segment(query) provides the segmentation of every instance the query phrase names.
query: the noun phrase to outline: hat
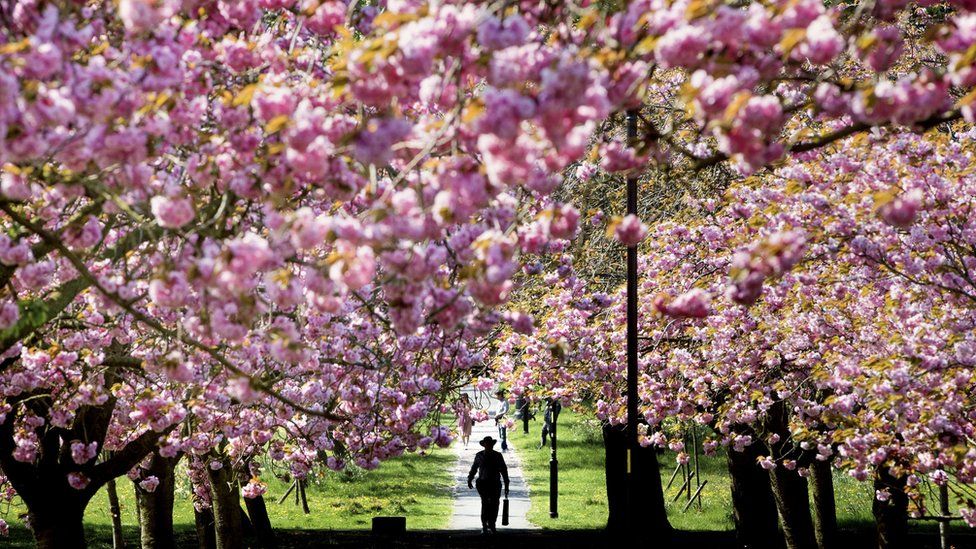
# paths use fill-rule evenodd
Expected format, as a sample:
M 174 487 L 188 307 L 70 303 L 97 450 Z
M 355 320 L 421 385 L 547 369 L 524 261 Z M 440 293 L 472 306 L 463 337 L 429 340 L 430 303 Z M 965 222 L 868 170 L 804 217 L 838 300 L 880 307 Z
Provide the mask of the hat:
M 489 436 L 485 436 L 479 443 L 482 447 L 489 448 L 487 447 L 492 446 L 498 441 Z

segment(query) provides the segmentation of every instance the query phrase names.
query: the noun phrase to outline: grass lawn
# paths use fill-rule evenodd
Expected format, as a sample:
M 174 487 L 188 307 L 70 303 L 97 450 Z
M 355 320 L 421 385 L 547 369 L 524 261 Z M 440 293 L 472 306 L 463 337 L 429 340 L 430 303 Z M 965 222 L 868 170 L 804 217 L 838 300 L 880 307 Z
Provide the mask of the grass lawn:
M 523 435 L 520 422 L 510 431 L 510 438 L 516 443 L 531 492 L 530 520 L 540 527 L 554 529 L 576 529 L 603 528 L 606 523 L 607 511 L 602 434 L 596 424 L 565 408 L 559 418 L 558 432 L 559 486 L 559 518 L 549 518 L 549 447 L 538 450 L 541 421 L 530 422 L 530 435 Z M 667 508 L 671 525 L 680 530 L 709 531 L 729 531 L 733 529 L 730 486 L 724 454 L 713 457 L 701 457 L 699 464 L 702 480 L 708 480 L 702 492 L 702 509 L 693 504 L 686 512 L 687 493 L 673 502 L 681 483 L 680 474 L 666 494 Z M 855 481 L 841 474 L 834 476 L 838 519 L 841 527 L 861 527 L 872 524 L 871 514 L 872 488 L 868 484 Z M 674 452 L 666 451 L 659 458 L 663 486 L 667 485 L 676 465 Z
M 451 514 L 451 491 L 454 455 L 450 449 L 437 449 L 428 455 L 408 454 L 383 463 L 378 469 L 371 471 L 352 468 L 342 472 L 330 472 L 312 480 L 307 489 L 307 498 L 311 513 L 306 516 L 291 496 L 281 504 L 276 503 L 291 485 L 268 475 L 261 477 L 270 486 L 265 496 L 272 524 L 277 529 L 370 530 L 372 517 L 382 515 L 407 515 L 407 527 L 411 530 L 446 528 Z M 95 547 L 111 545 L 111 520 L 107 495 L 103 490 L 93 498 L 85 514 L 86 530 Z M 194 519 L 188 478 L 178 468 L 174 523 L 181 536 L 194 537 Z M 136 543 L 138 539 L 134 492 L 131 482 L 124 478 L 117 480 L 123 523 L 127 528 L 129 543 Z M 1 515 L 11 526 L 11 538 L 0 543 L 6 547 L 32 546 L 29 534 L 17 518 L 23 507 L 13 506 Z

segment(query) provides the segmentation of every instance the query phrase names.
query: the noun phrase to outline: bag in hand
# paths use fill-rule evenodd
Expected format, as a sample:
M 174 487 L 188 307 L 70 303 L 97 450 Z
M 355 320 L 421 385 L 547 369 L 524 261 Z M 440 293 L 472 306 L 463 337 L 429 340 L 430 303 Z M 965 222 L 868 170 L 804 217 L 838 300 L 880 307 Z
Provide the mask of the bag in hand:
M 503 500 L 502 517 L 502 526 L 509 526 L 509 500 L 507 497 Z

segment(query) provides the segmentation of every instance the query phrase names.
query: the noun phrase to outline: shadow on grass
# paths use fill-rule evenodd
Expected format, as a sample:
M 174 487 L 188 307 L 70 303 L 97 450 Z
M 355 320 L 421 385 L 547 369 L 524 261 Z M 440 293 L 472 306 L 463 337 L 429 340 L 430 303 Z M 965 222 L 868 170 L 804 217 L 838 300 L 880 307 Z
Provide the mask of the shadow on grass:
M 277 530 L 278 549 L 309 549 L 317 547 L 348 548 L 402 548 L 407 549 L 517 547 L 531 547 L 535 549 L 553 549 L 633 546 L 620 544 L 626 540 L 611 537 L 603 530 L 518 531 L 502 528 L 496 536 L 483 536 L 476 532 L 413 530 L 394 538 L 374 538 L 368 530 Z M 638 546 L 672 548 L 706 547 L 710 549 L 731 549 L 736 547 L 733 532 L 699 531 L 676 531 L 669 541 L 648 530 Z M 840 547 L 874 547 L 874 533 L 871 524 L 862 524 L 855 528 L 842 528 Z M 929 524 L 914 525 L 908 546 L 920 549 L 935 549 L 939 547 L 937 527 Z M 89 547 L 93 549 L 111 549 L 111 531 L 109 527 L 88 525 L 86 529 Z M 2 540 L 1 546 L 20 549 L 33 547 L 33 540 L 26 528 L 11 527 L 9 538 Z M 953 547 L 960 549 L 976 549 L 976 534 L 968 529 L 957 528 L 952 531 L 950 540 Z M 176 547 L 196 547 L 195 533 L 191 525 L 177 525 Z M 124 530 L 128 546 L 138 546 L 138 530 L 127 526 Z

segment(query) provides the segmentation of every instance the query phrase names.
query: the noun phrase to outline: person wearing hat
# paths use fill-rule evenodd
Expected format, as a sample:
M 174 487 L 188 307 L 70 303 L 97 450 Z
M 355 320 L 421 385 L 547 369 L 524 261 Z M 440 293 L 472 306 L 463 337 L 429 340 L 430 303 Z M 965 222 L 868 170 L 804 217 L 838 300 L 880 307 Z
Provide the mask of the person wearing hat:
M 468 476 L 468 488 L 474 488 L 476 484 L 482 504 L 481 517 L 483 528 L 483 533 L 495 533 L 503 479 L 504 481 L 504 493 L 507 498 L 509 491 L 509 478 L 506 464 L 502 454 L 493 449 L 497 441 L 490 436 L 486 436 L 479 444 L 485 448 L 475 455 L 474 461 Z M 472 482 L 477 474 L 477 480 L 473 486 Z

